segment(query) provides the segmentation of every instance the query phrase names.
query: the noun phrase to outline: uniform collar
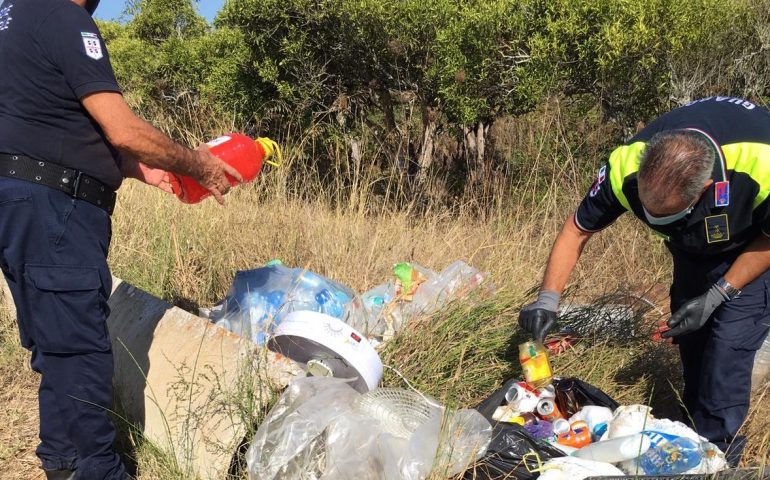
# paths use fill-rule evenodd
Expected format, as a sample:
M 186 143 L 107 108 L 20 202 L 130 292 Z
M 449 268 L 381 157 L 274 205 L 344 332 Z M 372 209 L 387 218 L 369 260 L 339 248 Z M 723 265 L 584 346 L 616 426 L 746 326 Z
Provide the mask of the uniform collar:
M 705 191 L 702 198 L 697 205 L 702 205 L 710 209 L 717 208 L 722 208 L 716 206 L 716 198 L 715 194 L 716 184 L 720 182 L 728 182 L 728 172 L 725 157 L 721 147 L 712 136 L 702 130 L 695 128 L 687 128 L 684 130 L 696 132 L 705 137 L 714 150 L 715 154 L 715 160 L 711 178 L 713 181 L 712 185 Z

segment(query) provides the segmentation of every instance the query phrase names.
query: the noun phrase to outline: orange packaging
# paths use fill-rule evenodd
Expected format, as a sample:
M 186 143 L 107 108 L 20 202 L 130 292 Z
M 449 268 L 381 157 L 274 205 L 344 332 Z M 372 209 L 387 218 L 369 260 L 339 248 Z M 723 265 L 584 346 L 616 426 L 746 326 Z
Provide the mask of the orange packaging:
M 578 421 L 571 424 L 570 431 L 557 437 L 557 443 L 574 448 L 582 448 L 592 443 L 590 430 L 586 422 L 582 421 Z
M 536 389 L 545 387 L 552 383 L 552 372 L 546 348 L 540 343 L 530 341 L 519 345 L 519 357 L 526 383 Z

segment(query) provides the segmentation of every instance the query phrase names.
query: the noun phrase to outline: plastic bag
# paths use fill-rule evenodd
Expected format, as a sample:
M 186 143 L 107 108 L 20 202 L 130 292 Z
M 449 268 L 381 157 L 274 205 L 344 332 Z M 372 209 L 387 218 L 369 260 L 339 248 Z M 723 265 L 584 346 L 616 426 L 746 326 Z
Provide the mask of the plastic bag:
M 342 318 L 347 304 L 352 300 L 354 293 L 347 287 L 334 281 L 304 269 L 290 268 L 278 263 L 273 263 L 268 266 L 252 270 L 238 271 L 220 309 L 211 318 L 215 323 L 241 336 L 251 339 L 259 345 L 264 345 L 272 332 L 275 325 L 279 324 L 288 313 L 300 310 L 309 310 L 327 314 L 336 318 Z
M 414 263 L 399 263 L 394 266 L 394 276 L 391 280 L 368 291 L 348 305 L 343 318 L 350 325 L 376 341 L 387 341 L 413 317 L 433 314 L 450 301 L 463 296 L 483 285 L 489 289 L 494 289 L 487 280 L 489 274 L 483 273 L 462 261 L 457 261 L 447 266 L 440 274 Z
M 429 417 L 406 438 L 394 435 L 376 418 L 388 419 L 387 415 L 376 416 L 366 409 L 361 395 L 341 379 L 321 377 L 303 377 L 294 379 L 257 431 L 246 455 L 249 480 L 289 480 L 302 479 L 325 480 L 347 479 L 366 480 L 423 480 L 434 468 L 439 468 L 451 475 L 456 474 L 483 454 L 491 436 L 491 425 L 475 410 L 448 411 L 431 405 Z M 378 408 L 387 408 L 383 403 Z
M 535 470 L 543 463 L 551 459 L 565 456 L 561 450 L 547 443 L 537 441 L 521 426 L 514 424 L 498 423 L 493 426 L 492 438 L 485 456 L 471 469 L 466 472 L 463 478 L 467 480 L 499 480 L 515 478 L 521 480 L 535 480 L 538 476 Z
M 651 414 L 651 407 L 643 405 L 631 405 L 627 406 L 622 406 L 615 410 L 614 415 L 608 426 L 607 434 L 607 438 L 610 439 L 632 435 L 641 432 L 647 428 L 649 424 L 654 418 Z
M 478 288 L 488 278 L 488 274 L 483 273 L 464 262 L 459 260 L 452 263 L 439 273 L 429 278 L 426 282 L 419 286 L 413 298 L 410 313 L 414 315 L 431 313 L 439 309 L 450 300 L 454 298 L 459 298 Z
M 585 421 L 589 429 L 593 436 L 599 436 L 603 433 L 601 429 L 608 425 L 613 416 L 613 411 L 606 407 L 591 405 L 587 405 L 571 417 L 569 419 L 570 424 L 579 421 Z
M 330 378 L 312 377 L 304 377 L 293 380 L 257 431 L 247 452 L 246 457 L 250 480 L 295 479 L 312 478 L 308 472 L 322 472 L 324 468 L 322 454 L 324 440 L 321 435 L 335 420 L 351 414 L 351 406 L 359 394 L 343 380 Z
M 604 476 L 621 476 L 625 474 L 616 467 L 608 463 L 597 462 L 573 457 L 563 457 L 550 460 L 543 465 L 543 472 L 538 479 L 543 480 L 582 480 L 589 477 Z

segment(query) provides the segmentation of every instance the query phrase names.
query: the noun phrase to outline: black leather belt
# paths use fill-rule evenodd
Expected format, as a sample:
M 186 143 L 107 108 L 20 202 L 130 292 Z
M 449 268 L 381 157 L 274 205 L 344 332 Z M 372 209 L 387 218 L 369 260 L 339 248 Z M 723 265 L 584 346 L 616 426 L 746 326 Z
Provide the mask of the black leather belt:
M 111 216 L 116 200 L 116 192 L 104 183 L 80 171 L 48 162 L 40 161 L 22 155 L 4 154 L 0 153 L 0 176 L 28 181 L 60 190 L 75 198 L 83 200 L 103 209 Z

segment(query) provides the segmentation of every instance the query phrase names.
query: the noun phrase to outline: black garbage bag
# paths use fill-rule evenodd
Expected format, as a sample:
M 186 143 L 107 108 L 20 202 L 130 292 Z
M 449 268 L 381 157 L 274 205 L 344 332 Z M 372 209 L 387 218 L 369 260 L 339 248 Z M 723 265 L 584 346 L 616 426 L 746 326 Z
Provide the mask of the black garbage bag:
M 486 454 L 472 468 L 465 472 L 463 480 L 507 480 L 511 479 L 530 480 L 536 479 L 540 474 L 530 471 L 538 468 L 538 458 L 542 464 L 552 458 L 566 456 L 562 451 L 544 442 L 537 441 L 520 425 L 501 422 L 493 423 L 492 437 Z
M 619 407 L 619 403 L 600 389 L 575 377 L 555 377 L 553 383 L 556 393 L 556 402 L 560 410 L 567 417 L 571 416 L 584 406 L 589 405 L 603 406 L 609 408 L 613 411 Z M 477 410 L 490 421 L 497 407 L 505 404 L 505 395 L 511 386 L 521 380 L 513 378 L 508 380 L 505 384 L 477 406 Z
M 505 394 L 519 379 L 514 378 L 509 380 L 489 397 L 479 404 L 476 409 L 493 424 L 492 438 L 486 454 L 477 463 L 474 468 L 465 473 L 464 480 L 506 480 L 510 479 L 529 480 L 535 479 L 540 475 L 529 471 L 538 468 L 538 460 L 543 463 L 553 458 L 566 456 L 561 450 L 547 443 L 536 440 L 520 425 L 493 421 L 492 416 L 498 407 L 505 404 Z M 553 382 L 557 397 L 557 403 L 566 415 L 570 416 L 585 405 L 603 406 L 614 410 L 620 405 L 603 391 L 574 377 L 562 378 L 556 377 Z

